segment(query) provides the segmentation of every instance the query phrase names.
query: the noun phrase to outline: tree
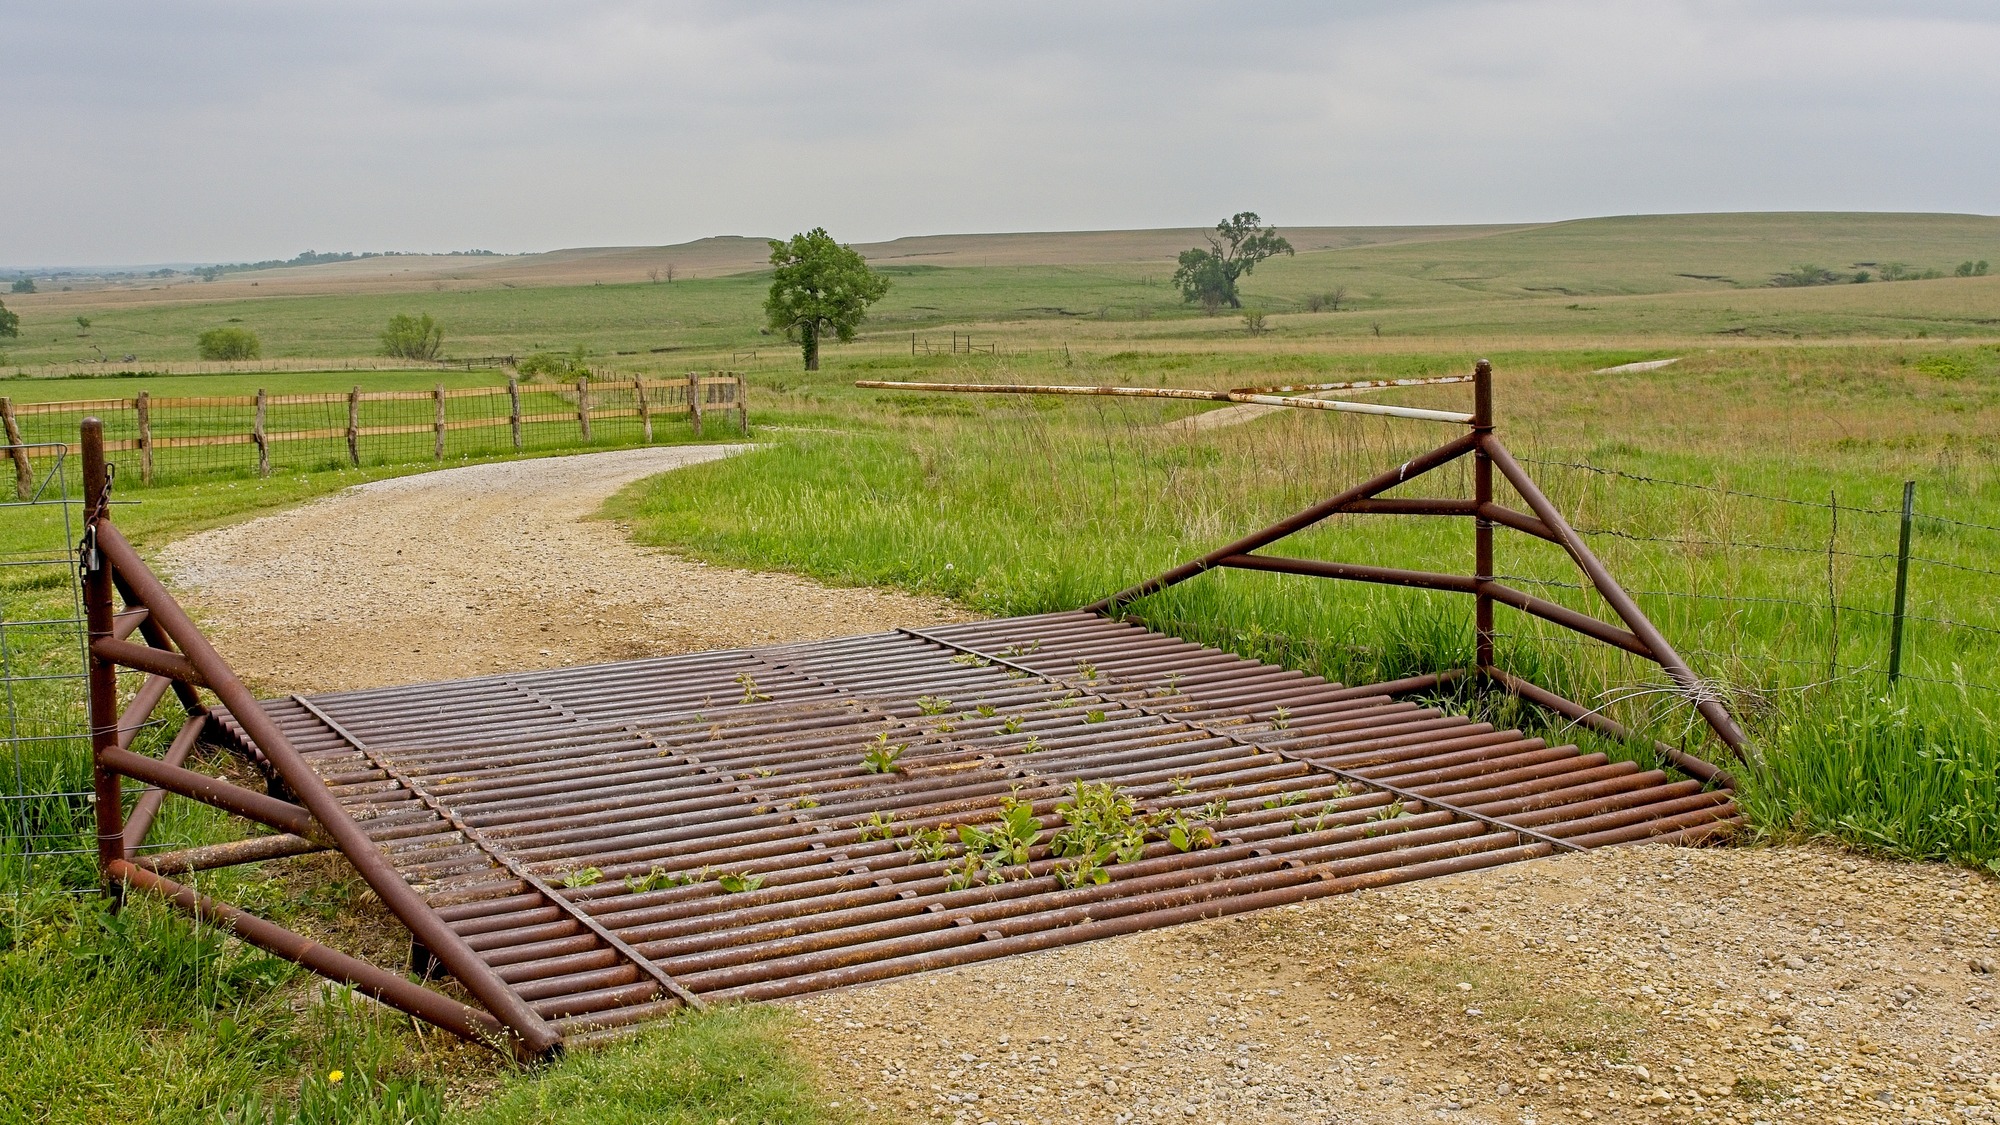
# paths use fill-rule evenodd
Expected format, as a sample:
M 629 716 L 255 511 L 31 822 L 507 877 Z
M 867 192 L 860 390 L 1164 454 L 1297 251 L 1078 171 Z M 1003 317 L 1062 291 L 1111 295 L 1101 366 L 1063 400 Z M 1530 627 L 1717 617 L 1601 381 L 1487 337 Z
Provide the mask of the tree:
M 198 348 L 203 360 L 234 360 L 258 358 L 261 354 L 261 342 L 255 334 L 245 329 L 232 327 L 219 327 L 202 332 L 198 338 Z
M 1178 268 L 1173 277 L 1174 284 L 1181 289 L 1185 302 L 1200 303 L 1211 316 L 1225 305 L 1232 308 L 1242 308 L 1237 286 L 1239 278 L 1250 273 L 1259 262 L 1281 253 L 1289 255 L 1294 253 L 1292 246 L 1272 227 L 1263 226 L 1260 218 L 1255 212 L 1242 212 L 1217 224 L 1215 233 L 1207 236 L 1209 249 L 1193 248 L 1178 255 Z
M 765 307 L 768 324 L 801 344 L 805 371 L 819 371 L 819 338 L 830 331 L 839 342 L 851 341 L 870 304 L 880 299 L 888 291 L 888 281 L 868 267 L 863 257 L 850 247 L 836 243 L 821 227 L 786 241 L 770 240 L 771 262 L 776 269 Z
M 36 292 L 36 287 L 32 277 L 22 276 L 14 280 L 11 286 L 11 291 L 18 294 L 31 294 Z
M 403 313 L 391 317 L 387 326 L 380 336 L 385 355 L 424 361 L 436 360 L 441 353 L 442 339 L 441 328 L 428 313 L 416 318 Z
M 90 328 L 93 322 L 92 318 L 84 316 L 77 316 L 74 321 L 79 325 L 80 335 L 87 336 Z
M 19 318 L 17 314 L 5 308 L 4 303 L 0 303 L 0 337 L 19 337 Z

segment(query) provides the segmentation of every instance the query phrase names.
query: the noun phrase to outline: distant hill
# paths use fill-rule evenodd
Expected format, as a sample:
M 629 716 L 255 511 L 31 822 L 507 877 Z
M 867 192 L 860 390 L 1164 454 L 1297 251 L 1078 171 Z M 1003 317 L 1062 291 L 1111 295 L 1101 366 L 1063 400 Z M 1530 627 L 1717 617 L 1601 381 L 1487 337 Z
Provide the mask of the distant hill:
M 1258 272 L 1259 287 L 1285 295 L 1353 281 L 1390 303 L 1429 302 L 1455 293 L 1470 300 L 1712 291 L 1765 286 L 1775 273 L 1803 265 L 1877 274 L 1889 263 L 1948 271 L 1967 257 L 2000 261 L 2000 218 L 1978 215 L 1808 212 L 1621 216 L 1536 224 L 1354 227 L 1279 227 L 1299 253 Z M 34 297 L 35 304 L 101 306 L 264 297 L 630 284 L 652 280 L 719 277 L 767 268 L 766 238 L 723 234 L 671 246 L 574 248 L 514 256 L 402 255 L 228 274 L 211 283 L 187 276 L 92 285 Z M 1149 230 L 923 235 L 855 247 L 877 265 L 965 268 L 1123 266 L 1171 262 L 1178 251 L 1201 243 L 1204 227 Z

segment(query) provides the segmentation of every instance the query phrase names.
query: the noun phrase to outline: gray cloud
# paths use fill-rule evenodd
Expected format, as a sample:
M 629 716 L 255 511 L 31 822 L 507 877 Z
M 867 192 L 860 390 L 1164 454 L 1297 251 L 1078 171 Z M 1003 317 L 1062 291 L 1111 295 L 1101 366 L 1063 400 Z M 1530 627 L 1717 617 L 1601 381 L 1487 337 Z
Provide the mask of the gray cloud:
M 270 257 L 305 248 L 500 249 L 671 242 L 713 233 L 782 233 L 819 223 L 854 242 L 930 232 L 1194 225 L 1246 206 L 1287 224 L 1532 220 L 1627 212 L 1758 209 L 1995 210 L 1992 122 L 2000 117 L 2000 10 L 1989 3 L 1457 0 L 1398 3 L 853 3 L 572 3 L 1 4 L 2 263 L 74 263 Z

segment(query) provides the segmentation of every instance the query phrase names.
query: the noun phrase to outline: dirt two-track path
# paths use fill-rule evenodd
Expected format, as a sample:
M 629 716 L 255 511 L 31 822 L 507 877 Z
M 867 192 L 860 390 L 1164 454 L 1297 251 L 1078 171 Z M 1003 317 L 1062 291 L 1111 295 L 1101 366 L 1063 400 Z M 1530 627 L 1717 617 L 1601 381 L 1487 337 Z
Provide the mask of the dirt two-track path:
M 1841 1122 L 2000 1121 L 2000 887 L 1968 871 L 1877 862 L 1824 848 L 1628 848 L 1556 858 L 1121 938 L 813 997 L 796 1003 L 795 1041 L 843 1108 L 881 1122 L 1454 1122 L 1529 1125 L 1584 1121 Z M 635 547 L 619 525 L 592 517 L 606 496 L 634 480 L 732 452 L 707 447 L 642 450 L 460 468 L 377 483 L 169 546 L 159 561 L 240 670 L 264 690 L 319 691 L 865 632 L 966 617 L 948 603 L 881 591 L 826 588 L 796 577 L 711 567 Z

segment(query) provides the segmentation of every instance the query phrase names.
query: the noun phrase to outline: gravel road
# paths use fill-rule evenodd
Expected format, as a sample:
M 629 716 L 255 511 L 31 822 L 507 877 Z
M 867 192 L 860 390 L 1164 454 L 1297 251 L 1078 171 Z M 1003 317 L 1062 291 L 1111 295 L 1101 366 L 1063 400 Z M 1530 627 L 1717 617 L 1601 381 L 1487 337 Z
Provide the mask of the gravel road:
M 635 546 L 620 525 L 592 517 L 607 497 L 634 480 L 741 452 L 745 446 L 681 446 L 475 465 L 363 484 L 298 508 L 178 541 L 160 553 L 159 564 L 242 676 L 263 690 L 318 692 L 785 641 L 823 638 L 964 619 L 969 615 L 946 601 L 877 590 L 829 588 L 798 577 L 708 566 Z
M 797 1043 L 835 1098 L 881 1122 L 1397 1123 L 1424 1120 L 1510 1125 L 1603 1121 L 1762 1122 L 2000 1121 L 2000 895 L 1992 879 L 1942 867 L 1878 863 L 1823 849 L 1620 849 L 1569 856 L 1120 938 L 798 1001 Z M 161 560 L 239 668 L 265 689 L 324 690 L 871 631 L 965 617 L 945 602 L 702 565 L 634 547 L 618 525 L 590 518 L 605 497 L 632 480 L 737 451 L 702 447 L 642 450 L 469 467 L 363 485 L 310 505 L 173 544 Z

